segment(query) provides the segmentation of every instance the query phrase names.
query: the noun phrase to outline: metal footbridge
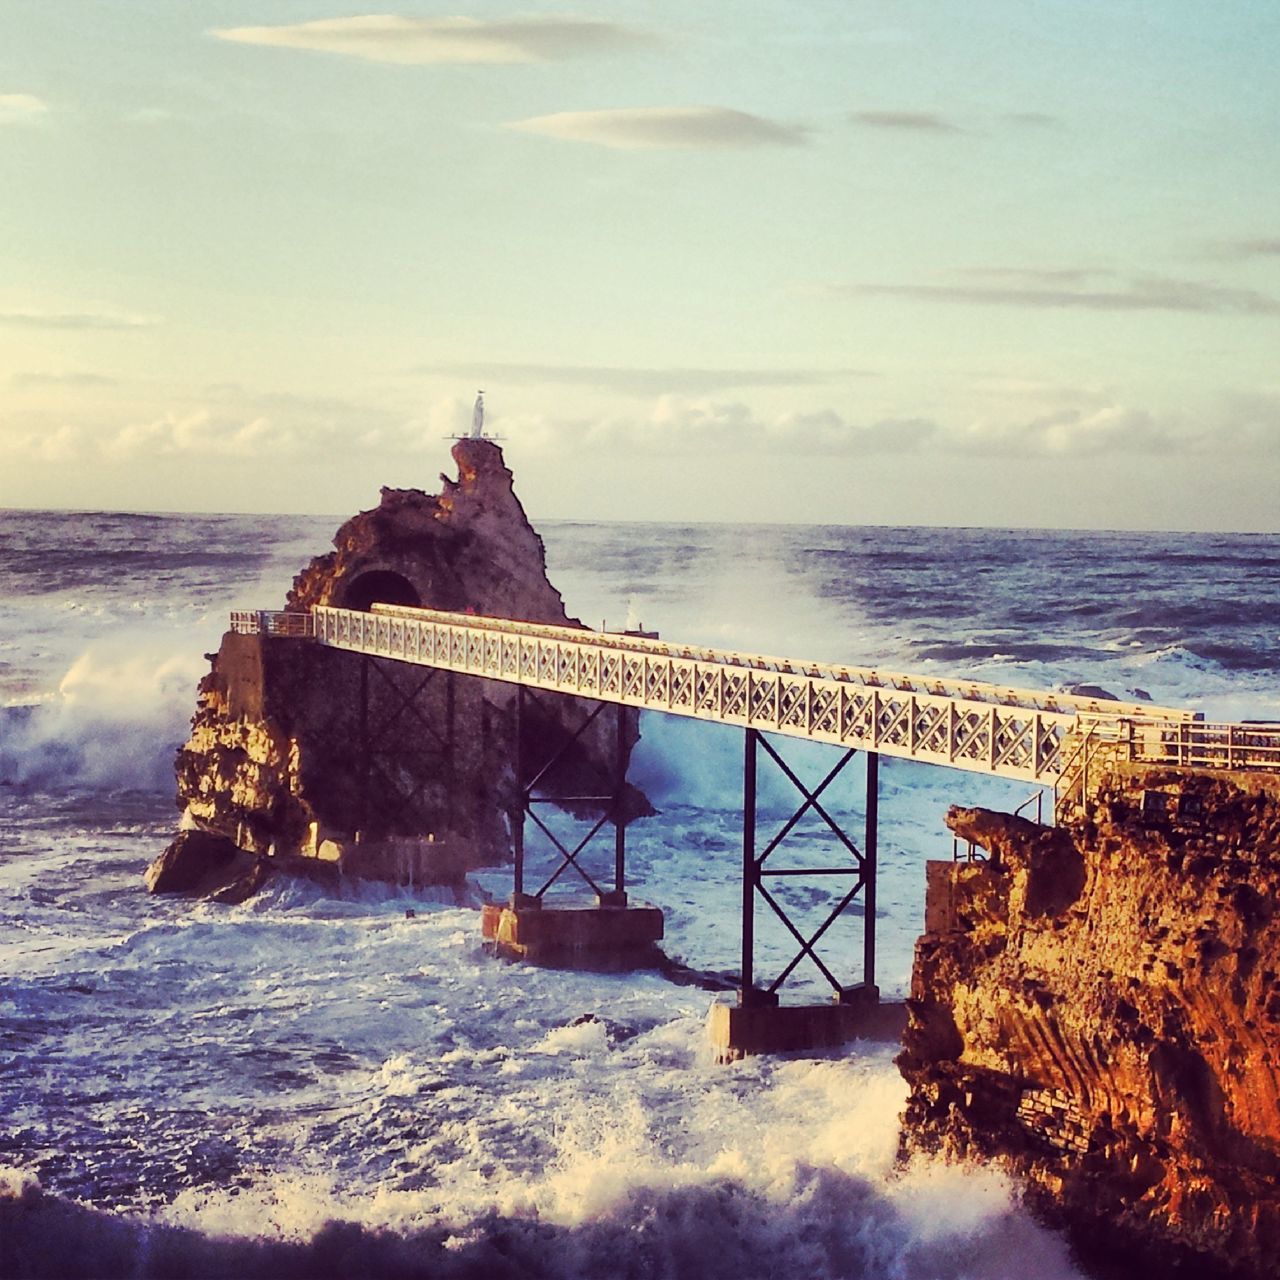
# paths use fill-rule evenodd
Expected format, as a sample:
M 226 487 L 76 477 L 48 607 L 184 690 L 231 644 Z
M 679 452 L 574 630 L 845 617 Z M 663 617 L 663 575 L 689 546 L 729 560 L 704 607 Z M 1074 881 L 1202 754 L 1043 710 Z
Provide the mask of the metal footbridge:
M 246 612 L 232 616 L 233 630 L 310 637 L 323 645 L 376 657 L 611 703 L 1052 786 L 1071 768 L 1067 739 L 1076 733 L 1130 744 L 1135 759 L 1163 750 L 1203 755 L 1218 726 L 1199 726 L 1200 715 L 1189 710 L 1024 689 L 931 675 L 911 674 L 671 643 L 641 636 L 375 603 L 368 612 L 317 605 L 310 614 Z M 1246 727 L 1240 726 L 1239 758 L 1249 756 Z M 1280 738 L 1263 754 L 1280 761 Z
M 1057 815 L 1071 812 L 1087 798 L 1091 759 L 1099 757 L 1192 768 L 1280 770 L 1280 725 L 1206 724 L 1195 711 L 1137 703 L 677 644 L 645 636 L 376 603 L 367 611 L 316 605 L 309 613 L 252 611 L 232 614 L 233 631 L 304 640 L 361 656 L 359 729 L 350 743 L 353 766 L 391 782 L 396 770 L 385 753 L 386 726 L 371 726 L 371 671 L 393 688 L 392 668 L 426 668 L 413 690 L 396 692 L 391 721 L 414 706 L 419 693 L 444 672 L 444 725 L 433 728 L 424 709 L 413 710 L 409 733 L 436 739 L 446 779 L 452 779 L 454 676 L 479 677 L 515 686 L 509 735 L 515 793 L 510 814 L 515 890 L 508 909 L 518 920 L 540 917 L 549 889 L 578 879 L 595 893 L 599 910 L 627 910 L 625 855 L 628 719 L 638 709 L 735 726 L 742 730 L 742 961 L 738 985 L 740 1006 L 769 1006 L 801 961 L 810 960 L 844 1006 L 877 1001 L 875 941 L 880 755 L 1034 783 L 1036 803 L 1052 787 Z M 617 732 L 606 736 L 599 794 L 558 796 L 547 793 L 557 763 L 610 706 Z M 839 919 L 861 916 L 861 982 L 842 982 L 818 948 Z M 757 980 L 754 937 L 760 903 L 777 919 L 798 948 L 772 980 Z M 856 838 L 824 802 L 824 793 L 858 755 L 865 761 L 865 804 Z M 783 756 L 779 736 L 840 747 L 839 758 L 816 785 L 806 784 Z M 758 767 L 775 767 L 800 797 L 796 809 L 780 826 L 757 805 Z M 829 910 L 816 928 L 800 920 L 789 890 L 796 876 L 819 880 Z M 582 721 L 568 736 L 540 732 L 538 703 L 543 692 L 568 696 L 564 714 Z M 553 847 L 559 860 L 542 886 L 527 882 L 526 831 Z M 590 811 L 584 835 L 567 840 L 542 817 L 547 805 Z M 607 827 L 613 836 L 613 885 L 585 862 L 584 850 Z M 820 847 L 801 840 L 800 824 L 817 820 L 828 838 Z M 615 915 L 602 925 L 607 936 L 619 922 Z

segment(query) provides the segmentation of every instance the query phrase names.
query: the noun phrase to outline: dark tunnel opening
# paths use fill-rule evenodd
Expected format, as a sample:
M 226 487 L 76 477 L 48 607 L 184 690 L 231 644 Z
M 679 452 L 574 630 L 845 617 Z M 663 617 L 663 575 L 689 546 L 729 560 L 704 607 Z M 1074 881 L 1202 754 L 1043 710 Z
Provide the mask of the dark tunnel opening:
M 420 606 L 422 601 L 415 587 L 403 576 L 395 572 L 383 570 L 372 570 L 359 575 L 350 582 L 343 593 L 343 607 L 353 610 L 368 611 L 373 603 Z

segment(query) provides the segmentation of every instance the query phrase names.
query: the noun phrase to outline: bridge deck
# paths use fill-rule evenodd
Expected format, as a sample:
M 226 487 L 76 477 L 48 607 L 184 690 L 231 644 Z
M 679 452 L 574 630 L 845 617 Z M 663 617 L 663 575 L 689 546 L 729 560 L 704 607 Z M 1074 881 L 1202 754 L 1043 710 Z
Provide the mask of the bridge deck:
M 310 614 L 258 611 L 232 613 L 232 630 L 279 636 L 308 637 L 331 647 L 612 702 L 1050 785 L 1072 766 L 1061 747 L 1072 733 L 1117 743 L 1132 761 L 1205 769 L 1280 771 L 1280 724 L 1209 724 L 1195 711 L 1007 687 L 945 677 L 913 675 L 668 643 L 645 637 L 376 603 L 368 613 L 321 606 Z
M 893 675 L 873 670 L 674 645 L 646 638 L 395 606 L 377 606 L 369 613 L 321 606 L 309 616 L 252 613 L 233 617 L 233 627 L 279 635 L 312 635 L 320 643 L 340 649 L 652 710 L 1050 785 L 1063 770 L 1062 740 L 1085 720 L 1108 737 L 1119 735 L 1120 712 L 1138 710 L 1122 704 L 931 677 Z M 1141 706 L 1145 720 L 1189 721 L 1193 713 Z

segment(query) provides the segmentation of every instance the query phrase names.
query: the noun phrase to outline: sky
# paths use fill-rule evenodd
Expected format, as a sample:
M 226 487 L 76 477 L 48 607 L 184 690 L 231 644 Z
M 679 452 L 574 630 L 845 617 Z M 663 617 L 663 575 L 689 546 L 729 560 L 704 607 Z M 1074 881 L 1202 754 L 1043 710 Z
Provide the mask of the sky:
M 1280 6 L 1273 0 L 975 0 L 965 5 L 883 0 L 637 0 L 624 4 L 400 4 L 382 12 L 321 0 L 0 0 L 0 507 L 347 513 L 376 503 L 379 485 L 433 487 L 480 387 L 530 515 L 546 518 L 1280 531 Z

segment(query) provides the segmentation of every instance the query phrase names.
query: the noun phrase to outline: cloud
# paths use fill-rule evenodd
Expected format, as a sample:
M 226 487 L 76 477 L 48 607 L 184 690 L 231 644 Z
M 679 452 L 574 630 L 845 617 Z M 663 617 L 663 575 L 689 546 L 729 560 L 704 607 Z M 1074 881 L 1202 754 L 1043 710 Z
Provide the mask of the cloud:
M 798 145 L 806 141 L 807 131 L 801 127 L 782 124 L 748 113 L 720 107 L 693 106 L 689 107 L 657 107 L 564 112 L 507 123 L 508 128 L 563 140 L 585 142 L 617 149 L 708 149 L 768 145 Z
M 1061 123 L 1058 118 L 1046 113 L 1035 111 L 1007 112 L 1004 118 L 1013 124 L 1036 128 L 1052 128 L 1057 126 Z
M 973 419 L 949 431 L 947 445 L 951 452 L 1007 457 L 1016 456 L 1078 457 L 1123 454 L 1149 455 L 1199 451 L 1200 438 L 1193 433 L 1180 432 L 1173 424 L 1160 421 L 1147 409 L 1111 404 L 1090 410 L 1062 409 L 1025 420 Z
M 957 274 L 983 279 L 994 280 L 1007 284 L 1026 287 L 1052 287 L 1068 284 L 1079 284 L 1091 280 L 1115 278 L 1117 273 L 1110 270 L 1094 268 L 1061 268 L 985 267 L 962 268 Z
M 687 454 L 708 454 L 724 451 L 749 452 L 755 455 L 801 454 L 826 456 L 908 452 L 918 448 L 939 431 L 935 423 L 920 419 L 878 419 L 865 423 L 853 422 L 830 410 L 761 418 L 744 402 L 664 395 L 657 398 L 647 414 L 565 422 L 542 417 L 505 419 L 497 426 L 523 449 L 547 453 L 572 452 Z
M 0 125 L 33 120 L 46 114 L 49 109 L 48 104 L 36 96 L 23 93 L 0 94 Z
M 219 39 L 238 43 L 339 54 L 375 62 L 408 65 L 459 64 L 525 64 L 651 46 L 659 42 L 655 36 L 623 24 L 598 20 L 522 17 L 500 20 L 482 20 L 466 17 L 415 18 L 386 14 L 331 18 L 286 25 L 215 29 L 210 33 Z
M 1147 276 L 1134 277 L 1107 288 L 1080 287 L 1092 276 L 1106 274 L 1086 272 L 1059 274 L 1015 271 L 1007 284 L 989 285 L 875 284 L 833 287 L 822 292 L 858 296 L 885 297 L 955 304 L 1053 309 L 1077 309 L 1104 312 L 1166 312 L 1207 314 L 1280 315 L 1280 300 L 1252 289 L 1233 288 L 1212 283 Z
M 79 460 L 82 453 L 82 435 L 75 427 L 65 424 L 48 431 L 30 431 L 18 433 L 0 432 L 0 457 L 21 461 L 51 464 L 64 464 Z
M 263 416 L 246 420 L 214 415 L 205 409 L 181 414 L 171 413 L 148 422 L 130 424 L 102 443 L 103 453 L 112 459 L 124 459 L 145 456 L 193 455 L 210 457 L 257 458 L 285 456 L 297 452 L 300 441 L 293 428 Z
M 85 372 L 72 372 L 60 374 L 52 374 L 28 372 L 11 374 L 9 384 L 16 389 L 28 389 L 45 387 L 90 388 L 117 385 L 118 380 L 109 376 Z
M 97 448 L 109 461 L 149 458 L 229 459 L 273 461 L 349 456 L 353 451 L 396 457 L 435 450 L 441 437 L 461 433 L 470 426 L 471 402 L 449 397 L 425 407 L 420 414 L 408 416 L 380 406 L 364 405 L 336 399 L 286 393 L 252 393 L 231 384 L 208 388 L 203 404 L 176 409 L 97 435 Z
M 988 458 L 1002 462 L 1041 459 L 1187 459 L 1199 467 L 1222 459 L 1280 459 L 1280 391 L 1266 389 L 1232 393 L 1192 410 L 1161 410 L 1128 402 L 1103 390 L 989 376 L 970 390 L 975 408 L 939 418 L 874 414 L 856 416 L 830 409 L 765 415 L 741 400 L 706 396 L 661 395 L 636 412 L 570 420 L 552 415 L 494 415 L 489 424 L 522 456 L 556 460 L 583 454 L 617 458 L 666 457 L 705 461 L 730 454 L 761 459 L 792 457 L 809 460 L 819 473 L 826 460 L 899 456 L 922 468 L 947 466 L 947 459 Z M 0 459 L 60 465 L 73 461 L 102 466 L 171 462 L 185 467 L 220 462 L 236 467 L 283 468 L 355 456 L 389 462 L 438 455 L 444 437 L 465 433 L 470 423 L 470 397 L 445 397 L 408 416 L 383 408 L 284 395 L 253 398 L 228 387 L 223 402 L 181 409 L 106 430 L 95 425 L 0 425 Z
M 935 133 L 963 133 L 962 128 L 938 113 L 900 110 L 874 110 L 853 112 L 850 117 L 855 123 L 874 128 L 912 132 Z
M 451 363 L 418 368 L 415 373 L 445 375 L 484 383 L 525 385 L 546 383 L 589 387 L 628 395 L 653 396 L 669 393 L 702 394 L 738 387 L 778 387 L 823 385 L 848 379 L 877 376 L 870 371 L 854 369 L 819 370 L 801 369 L 627 368 L 623 367 L 520 364 L 479 364 Z
M 109 312 L 63 312 L 11 311 L 0 313 L 0 326 L 27 328 L 65 330 L 127 330 L 153 327 L 161 323 L 158 317 L 143 316 Z
M 1224 397 L 1201 413 L 1164 412 L 1110 398 L 1097 390 L 1046 386 L 1044 398 L 1037 405 L 1033 384 L 1013 382 L 1018 393 L 997 413 L 959 416 L 945 422 L 923 417 L 871 417 L 861 420 L 830 410 L 763 417 L 743 402 L 673 396 L 658 397 L 647 414 L 565 422 L 544 416 L 506 419 L 498 427 L 522 452 L 551 455 L 593 453 L 707 457 L 728 451 L 760 457 L 791 455 L 817 459 L 897 454 L 930 459 L 985 457 L 1003 460 L 1136 457 L 1209 459 L 1230 454 L 1280 456 L 1280 394 L 1252 393 Z
M 1261 257 L 1280 257 L 1280 237 L 1258 237 L 1221 242 L 1215 246 L 1215 257 L 1240 260 L 1248 260 Z

